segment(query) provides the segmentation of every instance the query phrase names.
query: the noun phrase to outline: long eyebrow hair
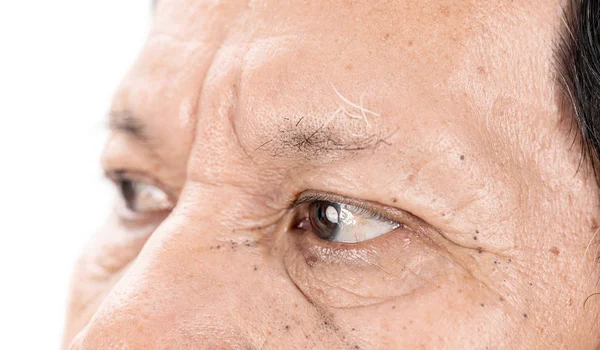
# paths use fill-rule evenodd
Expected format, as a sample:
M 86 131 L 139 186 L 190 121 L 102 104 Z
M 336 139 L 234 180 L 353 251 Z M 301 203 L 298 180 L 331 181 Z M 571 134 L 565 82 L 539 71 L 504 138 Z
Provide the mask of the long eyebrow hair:
M 562 93 L 562 100 L 572 120 L 572 127 L 577 131 L 582 153 L 582 162 L 589 162 L 597 180 L 600 184 L 600 172 L 598 171 L 600 163 L 600 0 L 568 0 L 567 6 L 564 10 L 564 26 L 556 50 L 556 58 L 557 72 Z

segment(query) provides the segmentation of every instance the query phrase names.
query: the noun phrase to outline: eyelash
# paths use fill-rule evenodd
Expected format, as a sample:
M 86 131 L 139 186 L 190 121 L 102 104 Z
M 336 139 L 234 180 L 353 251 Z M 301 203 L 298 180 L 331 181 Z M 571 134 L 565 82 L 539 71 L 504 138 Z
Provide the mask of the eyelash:
M 360 214 L 366 215 L 369 218 L 385 221 L 397 221 L 397 219 L 391 218 L 387 215 L 381 212 L 380 208 L 372 205 L 368 205 L 361 201 L 347 199 L 341 196 L 327 193 L 309 193 L 309 194 L 301 196 L 290 208 L 295 209 L 305 204 L 310 204 L 316 202 L 329 202 L 350 205 L 358 209 Z

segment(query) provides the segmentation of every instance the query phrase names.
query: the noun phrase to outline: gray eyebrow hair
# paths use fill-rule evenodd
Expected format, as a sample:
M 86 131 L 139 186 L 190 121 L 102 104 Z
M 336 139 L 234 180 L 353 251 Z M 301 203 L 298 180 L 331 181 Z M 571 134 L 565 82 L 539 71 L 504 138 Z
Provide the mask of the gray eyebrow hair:
M 147 126 L 143 119 L 137 116 L 130 111 L 125 110 L 123 111 L 110 111 L 108 118 L 108 125 L 111 130 L 124 133 L 139 141 L 146 143 L 148 142 L 150 138 L 147 132 Z

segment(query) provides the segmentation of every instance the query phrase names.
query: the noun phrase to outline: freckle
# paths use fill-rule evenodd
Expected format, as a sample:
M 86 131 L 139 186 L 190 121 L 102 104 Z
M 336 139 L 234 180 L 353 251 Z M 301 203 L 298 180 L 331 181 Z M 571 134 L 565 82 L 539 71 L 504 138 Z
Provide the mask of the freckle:
M 345 67 L 345 68 L 347 71 L 351 71 L 353 69 L 353 65 L 351 64 L 347 64 Z
M 407 43 L 407 45 L 410 46 L 408 47 L 413 46 L 414 42 L 411 40 L 410 39 Z
M 560 255 L 558 254 L 560 253 L 558 248 L 556 247 L 552 247 L 549 251 L 556 256 Z
M 352 328 L 351 331 L 355 331 L 355 328 Z
M 256 271 L 257 271 L 258 267 L 257 269 L 257 266 L 254 266 L 253 270 Z
M 217 244 L 216 249 L 220 249 L 220 247 L 222 246 L 218 245 Z
M 441 14 L 443 14 L 445 16 L 449 16 L 450 12 L 449 8 L 446 6 L 441 6 L 440 9 Z
M 383 40 L 385 41 L 389 39 L 390 35 L 389 33 L 386 33 L 384 36 Z
M 480 304 L 482 308 L 483 307 L 486 306 L 482 303 Z
M 392 309 L 395 309 L 397 307 L 393 306 L 392 305 Z
M 499 300 L 502 302 L 505 301 L 504 297 L 500 296 Z

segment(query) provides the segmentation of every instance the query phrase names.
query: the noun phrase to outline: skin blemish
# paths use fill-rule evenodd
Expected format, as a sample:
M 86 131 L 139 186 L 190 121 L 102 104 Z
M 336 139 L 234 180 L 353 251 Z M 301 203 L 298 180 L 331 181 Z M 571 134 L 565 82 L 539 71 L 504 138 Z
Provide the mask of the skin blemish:
M 254 266 L 253 269 L 255 271 L 259 270 L 258 269 L 257 266 Z
M 396 197 L 395 199 L 394 197 L 392 200 L 393 203 L 396 203 L 397 201 Z
M 482 303 L 479 305 L 482 307 L 486 306 Z
M 389 39 L 390 35 L 389 33 L 386 33 L 384 36 L 383 40 L 386 41 Z
M 553 255 L 558 256 L 560 253 L 559 249 L 557 247 L 553 247 L 549 250 Z
M 461 155 L 460 158 L 461 161 L 464 161 L 465 160 L 465 156 L 463 155 Z
M 414 42 L 411 40 L 410 39 L 407 43 L 407 44 L 409 47 L 414 45 Z
M 500 295 L 499 300 L 502 302 L 506 301 L 505 300 L 505 298 L 501 296 Z

